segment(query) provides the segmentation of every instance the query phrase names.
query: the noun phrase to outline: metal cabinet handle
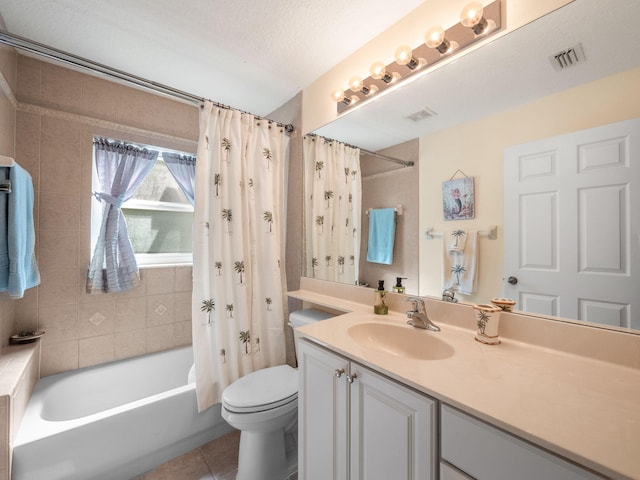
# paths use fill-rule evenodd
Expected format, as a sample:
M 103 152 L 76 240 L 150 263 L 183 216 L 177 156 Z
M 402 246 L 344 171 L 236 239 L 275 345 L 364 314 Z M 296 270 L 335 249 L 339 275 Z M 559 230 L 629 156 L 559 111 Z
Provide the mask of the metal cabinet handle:
M 353 384 L 356 378 L 357 378 L 357 374 L 355 372 L 354 374 L 348 375 L 347 374 L 346 379 L 349 384 Z
M 513 276 L 509 276 L 507 282 L 512 285 L 516 285 L 518 282 L 518 278 Z
M 336 369 L 334 373 L 336 378 L 340 378 L 345 372 L 345 370 L 341 368 L 342 369 Z

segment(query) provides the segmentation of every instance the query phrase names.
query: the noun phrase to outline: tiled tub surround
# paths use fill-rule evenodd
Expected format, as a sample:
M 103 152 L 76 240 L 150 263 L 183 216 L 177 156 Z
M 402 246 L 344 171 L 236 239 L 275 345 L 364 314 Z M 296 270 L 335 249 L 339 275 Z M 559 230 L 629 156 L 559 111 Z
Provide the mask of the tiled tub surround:
M 456 352 L 451 357 L 435 360 L 414 360 L 393 355 L 359 345 L 352 340 L 347 332 L 349 327 L 364 322 L 394 323 L 407 328 L 404 297 L 391 295 L 391 312 L 388 316 L 373 315 L 371 306 L 372 290 L 346 286 L 336 289 L 328 283 L 302 279 L 301 290 L 288 294 L 303 301 L 304 306 L 313 305 L 350 313 L 298 329 L 295 334 L 319 343 L 441 401 L 605 476 L 616 479 L 640 479 L 640 457 L 636 454 L 640 440 L 640 335 L 631 334 L 505 313 L 501 319 L 501 344 L 496 346 L 483 345 L 475 341 L 475 319 L 471 306 L 426 301 L 431 320 L 442 328 L 441 332 L 415 332 L 437 336 L 451 345 Z
M 13 444 L 13 480 L 43 479 L 54 480 L 81 480 L 115 478 L 127 479 L 146 472 L 166 461 L 202 445 L 233 430 L 222 418 L 219 404 L 198 414 L 194 383 L 188 383 L 188 374 L 194 360 L 191 346 L 175 349 L 49 376 L 38 381 Z
M 92 139 L 96 135 L 195 153 L 198 133 L 198 110 L 195 106 L 138 90 L 18 54 L 15 58 L 15 68 L 4 70 L 4 74 L 14 76 L 6 82 L 10 87 L 15 115 L 15 160 L 32 175 L 35 193 L 36 252 L 42 280 L 38 287 L 28 290 L 22 300 L 15 300 L 9 316 L 2 316 L 0 332 L 40 329 L 47 331 L 42 343 L 41 375 L 45 376 L 82 367 L 191 344 L 190 312 L 191 266 L 141 269 L 142 285 L 127 294 L 89 295 L 85 293 L 86 272 L 91 254 L 90 232 L 92 161 Z

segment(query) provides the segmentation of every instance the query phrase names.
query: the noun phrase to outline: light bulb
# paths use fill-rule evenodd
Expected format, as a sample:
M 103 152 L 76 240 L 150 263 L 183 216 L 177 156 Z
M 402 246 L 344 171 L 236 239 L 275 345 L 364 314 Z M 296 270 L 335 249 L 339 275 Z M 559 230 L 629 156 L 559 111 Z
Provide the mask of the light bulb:
M 427 63 L 425 59 L 421 58 L 418 59 L 413 56 L 413 52 L 411 48 L 406 45 L 402 45 L 396 50 L 395 55 L 396 62 L 400 65 L 406 65 L 410 70 L 414 70 L 423 67 Z
M 407 45 L 401 45 L 396 51 L 394 56 L 396 61 L 399 65 L 406 65 L 412 60 L 413 56 L 412 49 Z
M 371 65 L 370 69 L 370 73 L 372 78 L 377 80 L 381 80 L 387 84 L 391 83 L 400 78 L 400 74 L 396 72 L 391 73 L 391 74 L 386 71 L 386 68 L 383 62 L 376 62 Z
M 371 77 L 374 79 L 381 79 L 385 76 L 386 72 L 386 70 L 385 66 L 383 62 L 376 62 L 371 65 L 370 70 Z
M 425 36 L 425 44 L 430 48 L 436 48 L 442 44 L 445 38 L 445 33 L 443 28 L 439 26 L 431 27 L 427 32 Z
M 483 5 L 479 2 L 475 1 L 466 5 L 461 12 L 460 20 L 462 25 L 466 27 L 472 27 L 480 22 L 483 17 Z
M 480 2 L 474 1 L 465 6 L 461 12 L 460 20 L 463 26 L 471 28 L 476 35 L 480 35 L 489 32 L 489 22 L 483 17 L 483 7 Z
M 361 78 L 357 76 L 355 76 L 350 79 L 348 83 L 350 88 L 353 92 L 357 92 L 361 90 L 363 86 L 363 82 Z
M 351 103 L 351 99 L 345 96 L 344 91 L 340 89 L 335 89 L 331 94 L 331 96 L 332 100 L 338 103 L 342 102 L 348 105 Z
M 429 48 L 433 48 L 437 50 L 440 54 L 444 54 L 448 52 L 450 48 L 451 44 L 445 37 L 445 32 L 443 28 L 439 26 L 435 26 L 428 30 L 425 36 L 425 43 Z

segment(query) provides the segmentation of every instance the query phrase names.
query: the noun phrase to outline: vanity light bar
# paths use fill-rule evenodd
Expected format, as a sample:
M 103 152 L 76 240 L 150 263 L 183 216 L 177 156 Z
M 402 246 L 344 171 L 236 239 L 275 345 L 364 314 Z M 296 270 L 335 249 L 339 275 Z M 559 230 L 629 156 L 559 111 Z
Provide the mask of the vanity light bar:
M 500 31 L 502 23 L 501 12 L 501 4 L 503 0 L 496 0 L 488 5 L 483 7 L 481 19 L 476 23 L 465 26 L 460 22 L 443 31 L 443 41 L 435 47 L 430 47 L 423 43 L 409 52 L 403 51 L 399 61 L 394 61 L 385 66 L 382 62 L 375 62 L 378 67 L 376 72 L 361 82 L 369 88 L 365 94 L 362 90 L 353 90 L 347 89 L 348 94 L 343 90 L 338 90 L 332 94 L 332 98 L 336 101 L 338 114 L 345 112 L 357 105 L 377 96 L 377 94 L 399 85 L 409 77 L 429 71 L 432 66 L 444 58 L 458 53 L 471 45 L 487 38 Z M 484 30 L 479 29 L 478 25 L 482 26 Z M 402 46 L 397 49 L 404 50 Z M 337 91 L 342 95 L 336 95 Z M 444 45 L 449 46 L 446 50 Z M 475 31 L 481 32 L 477 35 Z M 487 23 L 490 27 L 486 28 Z

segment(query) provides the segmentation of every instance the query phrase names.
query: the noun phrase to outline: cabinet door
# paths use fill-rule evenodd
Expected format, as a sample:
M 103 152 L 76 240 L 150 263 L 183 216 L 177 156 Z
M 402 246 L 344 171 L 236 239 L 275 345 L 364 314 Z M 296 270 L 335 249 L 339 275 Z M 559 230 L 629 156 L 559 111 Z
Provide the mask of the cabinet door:
M 348 361 L 341 357 L 300 339 L 298 344 L 299 382 L 298 402 L 299 406 L 299 478 L 306 480 L 346 480 L 348 476 L 348 384 L 345 379 L 349 372 Z
M 352 363 L 351 374 L 356 376 L 350 388 L 351 419 L 350 426 L 351 464 L 351 480 L 416 480 L 435 479 L 437 466 L 436 457 L 436 402 L 431 399 L 368 369 Z

